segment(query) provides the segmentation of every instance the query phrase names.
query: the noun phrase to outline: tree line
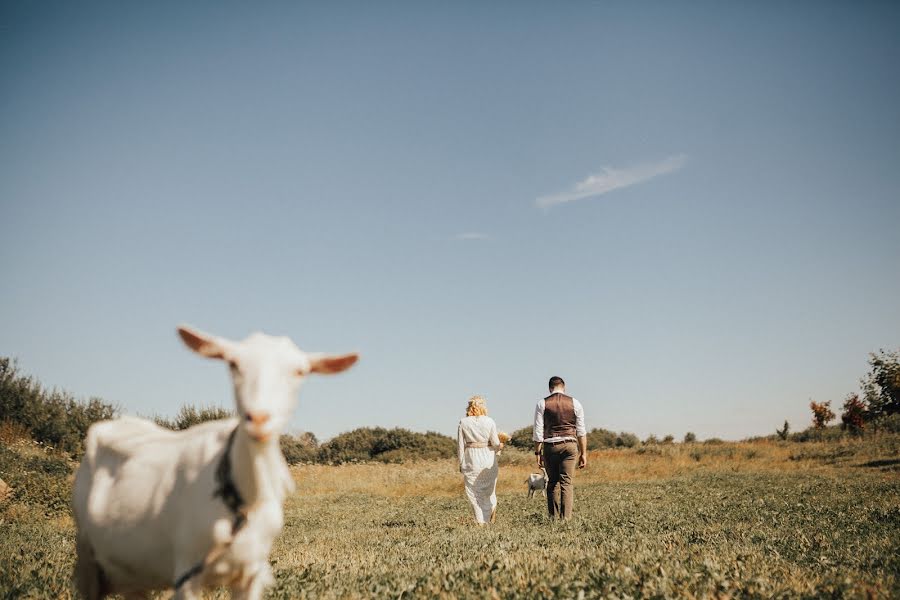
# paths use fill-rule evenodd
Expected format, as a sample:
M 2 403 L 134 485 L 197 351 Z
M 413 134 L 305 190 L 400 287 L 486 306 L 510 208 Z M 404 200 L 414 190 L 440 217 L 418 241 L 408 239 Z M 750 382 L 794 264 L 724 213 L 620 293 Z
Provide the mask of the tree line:
M 861 435 L 868 430 L 877 432 L 879 428 L 895 432 L 900 431 L 900 351 L 889 352 L 882 349 L 877 353 L 871 353 L 869 359 L 869 371 L 860 381 L 861 393 L 850 393 L 845 397 L 840 414 L 840 429 L 854 435 Z M 831 407 L 831 401 L 819 402 L 811 400 L 809 406 L 812 413 L 812 434 L 823 431 L 838 417 Z M 789 425 L 786 420 L 782 428 L 775 433 L 782 439 L 787 439 Z
M 113 418 L 120 413 L 119 408 L 96 397 L 81 401 L 64 391 L 46 388 L 33 377 L 21 373 L 16 363 L 8 358 L 0 357 L 0 441 L 17 436 L 27 436 L 39 443 L 78 458 L 82 451 L 82 442 L 90 425 L 97 421 Z M 800 442 L 886 430 L 900 432 L 900 351 L 870 353 L 868 374 L 860 380 L 861 393 L 849 394 L 843 402 L 840 426 L 828 427 L 838 417 L 831 408 L 831 402 L 810 402 L 813 425 L 793 434 L 787 421 L 771 436 L 757 438 Z M 289 463 L 397 462 L 449 458 L 456 455 L 456 439 L 436 432 L 420 433 L 401 428 L 363 427 L 339 435 L 321 444 L 312 432 L 281 435 L 281 447 Z M 594 428 L 587 433 L 588 448 L 592 450 L 676 443 L 673 435 L 660 438 L 652 434 L 642 441 L 633 433 Z M 216 406 L 200 407 L 185 404 L 173 418 L 154 416 L 155 423 L 173 430 L 181 430 L 206 421 L 234 416 L 231 411 Z M 532 427 L 526 426 L 512 432 L 509 445 L 526 450 L 532 447 Z M 679 441 L 686 443 L 698 443 L 696 434 L 689 432 Z M 722 443 L 717 437 L 702 442 L 709 444 Z

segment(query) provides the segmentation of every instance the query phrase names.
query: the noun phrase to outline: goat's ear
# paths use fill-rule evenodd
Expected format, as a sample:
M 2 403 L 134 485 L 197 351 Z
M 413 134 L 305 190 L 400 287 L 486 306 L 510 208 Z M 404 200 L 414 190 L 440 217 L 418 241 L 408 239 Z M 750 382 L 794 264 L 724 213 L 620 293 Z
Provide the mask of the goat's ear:
M 356 352 L 342 355 L 328 355 L 314 354 L 309 356 L 311 373 L 328 374 L 333 374 L 341 372 L 347 369 L 357 362 L 359 356 Z
M 219 359 L 224 359 L 226 355 L 226 345 L 224 341 L 213 336 L 203 333 L 184 325 L 178 326 L 178 333 L 185 344 L 193 351 L 205 357 Z

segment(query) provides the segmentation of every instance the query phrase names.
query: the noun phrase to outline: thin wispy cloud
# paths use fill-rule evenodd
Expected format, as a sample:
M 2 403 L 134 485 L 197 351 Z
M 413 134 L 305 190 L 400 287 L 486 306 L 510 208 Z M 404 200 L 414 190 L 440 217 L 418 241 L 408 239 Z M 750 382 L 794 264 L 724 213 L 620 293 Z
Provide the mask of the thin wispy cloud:
M 668 157 L 661 161 L 654 163 L 646 163 L 624 168 L 604 167 L 600 173 L 589 176 L 574 186 L 571 190 L 538 197 L 535 202 L 538 207 L 547 208 L 574 201 L 605 194 L 614 190 L 636 185 L 662 175 L 680 170 L 687 164 L 687 155 L 679 154 Z
M 479 232 L 463 232 L 465 233 L 460 233 L 453 236 L 453 239 L 462 241 L 481 240 L 487 240 L 491 237 L 487 234 Z

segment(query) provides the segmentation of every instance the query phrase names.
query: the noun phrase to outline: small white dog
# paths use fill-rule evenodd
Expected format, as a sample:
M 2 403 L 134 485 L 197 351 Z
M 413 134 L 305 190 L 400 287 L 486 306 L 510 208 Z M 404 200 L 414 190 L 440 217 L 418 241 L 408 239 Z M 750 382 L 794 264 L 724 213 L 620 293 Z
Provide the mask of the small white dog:
M 540 490 L 545 493 L 547 482 L 547 475 L 546 471 L 543 467 L 540 473 L 531 473 L 526 481 L 528 485 L 528 498 L 532 498 L 536 490 Z

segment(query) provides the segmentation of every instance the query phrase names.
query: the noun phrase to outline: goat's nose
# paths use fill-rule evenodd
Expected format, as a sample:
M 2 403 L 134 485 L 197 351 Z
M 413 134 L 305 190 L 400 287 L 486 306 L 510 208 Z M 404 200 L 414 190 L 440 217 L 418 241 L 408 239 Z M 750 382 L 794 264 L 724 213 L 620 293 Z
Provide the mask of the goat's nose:
M 249 412 L 245 415 L 247 420 L 255 425 L 262 425 L 266 423 L 271 419 L 269 413 L 263 412 Z

